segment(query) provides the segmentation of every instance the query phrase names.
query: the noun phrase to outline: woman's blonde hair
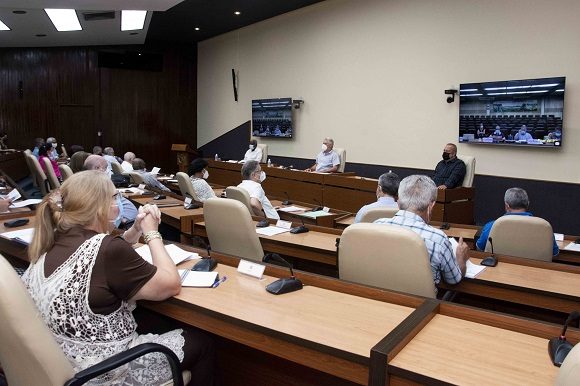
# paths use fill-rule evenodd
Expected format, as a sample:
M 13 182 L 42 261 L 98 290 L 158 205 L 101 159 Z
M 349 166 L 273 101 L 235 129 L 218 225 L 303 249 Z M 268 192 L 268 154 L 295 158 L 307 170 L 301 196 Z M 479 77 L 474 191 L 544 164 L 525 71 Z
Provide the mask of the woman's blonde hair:
M 30 262 L 35 263 L 40 256 L 52 248 L 55 240 L 55 232 L 64 232 L 76 226 L 85 227 L 95 225 L 100 232 L 107 232 L 109 224 L 109 211 L 115 192 L 115 188 L 107 174 L 100 171 L 93 170 L 76 173 L 70 177 L 62 184 L 61 188 L 48 194 L 37 207 L 36 221 L 33 239 L 28 251 Z

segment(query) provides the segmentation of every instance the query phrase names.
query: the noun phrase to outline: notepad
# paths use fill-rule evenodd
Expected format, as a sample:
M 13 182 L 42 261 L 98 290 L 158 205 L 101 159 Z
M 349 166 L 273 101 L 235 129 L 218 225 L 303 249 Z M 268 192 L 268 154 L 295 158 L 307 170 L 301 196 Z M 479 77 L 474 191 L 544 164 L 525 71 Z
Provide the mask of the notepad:
M 2 233 L 1 232 L 0 236 L 9 239 L 28 245 L 32 242 L 34 232 L 34 228 L 28 228 Z
M 155 175 L 156 175 L 160 172 L 160 168 L 158 167 L 153 167 L 150 173 L 150 174 Z
M 15 201 L 21 198 L 21 194 L 19 193 L 17 189 L 13 189 L 6 195 L 4 195 L 0 196 L 0 197 L 4 199 L 8 199 L 12 201 Z
M 283 233 L 288 232 L 289 232 L 289 229 L 274 226 L 270 226 L 268 227 L 260 228 L 256 228 L 256 232 L 259 234 L 267 236 L 272 236 Z
M 177 270 L 181 278 L 181 283 L 182 287 L 212 287 L 216 281 L 218 277 L 218 272 L 206 272 L 186 270 Z
M 134 187 L 132 188 L 121 188 L 117 189 L 118 192 L 123 193 L 144 194 L 144 190 Z
M 293 206 L 282 207 L 278 209 L 279 211 L 284 212 L 292 212 L 303 211 L 307 209 L 308 208 L 304 208 L 292 205 Z
M 573 242 L 568 243 L 563 249 L 566 250 L 575 251 L 580 252 L 580 244 L 577 244 Z
M 187 260 L 198 259 L 201 257 L 196 253 L 184 250 L 173 244 L 170 244 L 165 246 L 166 251 L 174 263 L 176 265 Z M 134 250 L 143 258 L 143 259 L 152 264 L 152 257 L 150 249 L 146 244 Z
M 319 211 L 312 212 L 308 212 L 302 213 L 299 215 L 304 216 L 310 218 L 314 218 L 331 215 L 331 214 L 323 210 L 319 210 Z
M 474 278 L 488 267 L 484 266 L 480 266 L 482 265 L 473 264 L 469 259 L 466 263 L 466 272 L 465 277 L 468 278 Z

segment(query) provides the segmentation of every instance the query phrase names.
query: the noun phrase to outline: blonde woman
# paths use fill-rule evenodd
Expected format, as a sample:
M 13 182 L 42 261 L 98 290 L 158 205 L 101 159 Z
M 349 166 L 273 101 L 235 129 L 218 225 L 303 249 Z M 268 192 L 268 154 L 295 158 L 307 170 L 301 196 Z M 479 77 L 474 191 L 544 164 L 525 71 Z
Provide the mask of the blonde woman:
M 42 316 L 57 341 L 77 372 L 115 354 L 141 343 L 150 342 L 160 343 L 172 349 L 186 368 L 191 370 L 195 384 L 211 384 L 212 361 L 211 342 L 199 332 L 179 329 L 159 335 L 152 334 L 140 335 L 136 333 L 137 325 L 132 313 L 136 299 L 163 300 L 180 293 L 180 277 L 165 249 L 158 229 L 160 214 L 156 206 L 141 207 L 134 225 L 121 238 L 108 235 L 119 212 L 116 189 L 106 174 L 99 171 L 84 171 L 75 174 L 66 180 L 59 190 L 48 195 L 38 207 L 34 238 L 29 248 L 30 266 L 22 277 Z M 137 385 L 160 384 L 172 377 L 160 354 L 149 354 L 142 359 L 134 361 L 127 367 L 104 375 L 98 380 L 104 384 L 126 384 Z M 151 251 L 153 264 L 149 264 L 134 251 L 129 243 L 136 242 L 142 234 Z

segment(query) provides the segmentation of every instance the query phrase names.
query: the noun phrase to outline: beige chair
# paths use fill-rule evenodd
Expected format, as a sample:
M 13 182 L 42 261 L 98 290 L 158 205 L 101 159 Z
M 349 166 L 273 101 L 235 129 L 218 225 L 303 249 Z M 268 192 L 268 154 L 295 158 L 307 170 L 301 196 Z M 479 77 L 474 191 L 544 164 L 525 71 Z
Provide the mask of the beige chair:
M 238 187 L 230 186 L 226 188 L 226 196 L 228 199 L 232 199 L 236 200 L 240 202 L 248 208 L 250 214 L 253 215 L 254 213 L 251 204 L 251 199 L 248 192 L 244 189 Z
M 254 261 L 262 261 L 264 253 L 257 233 L 255 225 L 248 211 L 242 203 L 236 200 L 219 198 L 210 198 L 204 202 L 204 212 L 205 226 L 212 250 Z
M 345 168 L 346 158 L 346 150 L 343 148 L 334 148 L 334 150 L 339 156 L 340 160 L 340 164 L 338 168 L 337 172 L 343 173 Z
M 258 144 L 257 146 L 262 152 L 262 159 L 259 161 L 262 163 L 267 163 L 268 155 L 268 145 L 264 144 Z
M 462 155 L 457 157 L 463 161 L 466 167 L 466 173 L 463 181 L 462 184 L 463 187 L 472 187 L 474 178 L 476 162 L 475 157 L 466 155 Z
M 399 209 L 397 208 L 383 207 L 385 208 L 373 208 L 366 211 L 363 215 L 360 222 L 363 223 L 371 223 L 381 218 L 392 218 L 397 213 Z
M 50 191 L 60 188 L 60 182 L 57 177 L 54 171 L 51 161 L 47 158 L 43 158 L 45 173 L 48 178 L 49 186 L 50 184 Z
M 186 197 L 188 194 L 193 200 L 197 201 L 200 201 L 193 188 L 193 186 L 189 177 L 186 173 L 182 172 L 177 172 L 176 177 L 182 196 Z
M 29 149 L 24 150 L 24 158 L 30 173 L 34 187 L 39 188 L 38 182 L 36 174 L 33 163 L 30 159 L 30 157 L 34 157 Z
M 552 227 L 546 220 L 536 217 L 516 215 L 507 215 L 501 217 L 494 222 L 489 235 L 493 241 L 493 249 L 495 253 L 528 258 L 537 260 L 550 261 L 552 260 L 554 237 Z M 491 246 L 488 239 L 485 250 L 491 253 Z
M 66 149 L 64 145 L 61 145 L 61 156 L 63 156 L 67 158 L 68 158 L 68 154 Z
M 72 366 L 55 340 L 52 334 L 45 324 L 22 281 L 13 268 L 0 254 L 0 319 L 2 323 L 0 330 L 0 360 L 9 385 L 45 385 L 49 386 L 74 385 L 80 385 L 96 376 L 95 371 L 106 367 L 101 362 L 79 373 L 75 374 Z M 113 361 L 107 368 L 111 370 L 147 353 L 155 351 L 164 353 L 171 361 L 177 361 L 173 374 L 179 378 L 179 367 L 177 357 L 168 349 L 160 345 L 149 343 L 144 345 L 140 345 L 108 359 Z M 183 384 L 179 380 L 175 384 Z
M 33 174 L 37 182 L 38 188 L 40 191 L 42 196 L 47 195 L 50 190 L 49 182 L 45 173 L 41 167 L 39 162 L 37 158 L 33 155 L 27 156 L 32 166 Z
M 131 180 L 132 183 L 142 185 L 140 184 L 145 184 L 145 181 L 141 175 L 137 172 L 133 172 L 135 171 L 131 172 L 126 173 L 130 176 Z
M 431 298 L 435 298 L 436 294 L 428 253 L 423 239 L 411 230 L 394 225 L 360 223 L 351 225 L 344 230 L 340 240 L 338 259 L 340 279 L 363 284 L 412 294 Z
M 113 174 L 123 174 L 125 173 L 121 166 L 118 162 L 114 161 L 112 161 L 111 164 L 111 166 Z
M 576 344 L 573 349 L 569 352 L 561 366 L 555 384 L 557 386 L 577 386 L 580 381 L 580 344 Z
M 59 164 L 59 170 L 60 170 L 63 181 L 67 181 L 65 180 L 68 178 L 74 174 L 72 170 L 68 165 L 64 164 Z

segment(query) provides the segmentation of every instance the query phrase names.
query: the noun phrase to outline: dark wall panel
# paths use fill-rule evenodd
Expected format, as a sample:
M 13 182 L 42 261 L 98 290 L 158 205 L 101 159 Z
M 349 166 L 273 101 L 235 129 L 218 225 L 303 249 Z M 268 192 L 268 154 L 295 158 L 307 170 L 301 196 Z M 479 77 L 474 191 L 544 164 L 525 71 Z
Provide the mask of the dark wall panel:
M 68 147 L 73 144 L 81 145 L 90 151 L 94 145 L 114 147 L 117 154 L 121 156 L 127 151 L 132 151 L 145 160 L 148 166 L 158 166 L 167 171 L 176 170 L 175 156 L 170 152 L 171 143 L 186 143 L 195 149 L 197 136 L 196 118 L 196 61 L 196 50 L 195 46 L 158 48 L 137 46 L 125 47 L 81 47 L 0 49 L 0 129 L 9 133 L 9 146 L 17 148 L 32 148 L 34 138 L 54 136 Z M 98 51 L 107 49 L 120 52 L 141 50 L 163 54 L 163 70 L 159 72 L 137 70 L 98 68 Z

